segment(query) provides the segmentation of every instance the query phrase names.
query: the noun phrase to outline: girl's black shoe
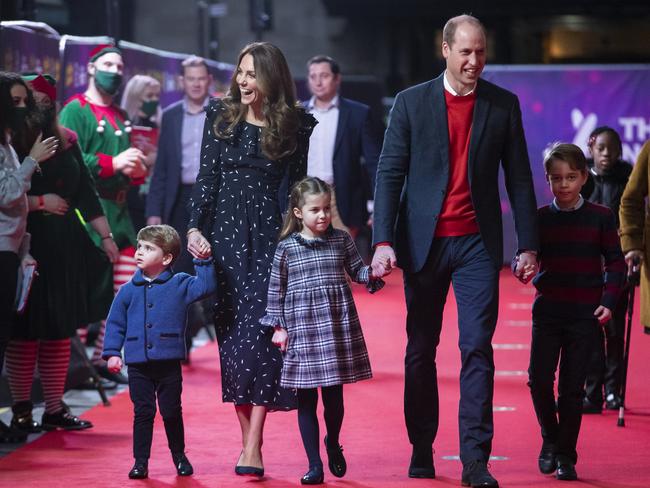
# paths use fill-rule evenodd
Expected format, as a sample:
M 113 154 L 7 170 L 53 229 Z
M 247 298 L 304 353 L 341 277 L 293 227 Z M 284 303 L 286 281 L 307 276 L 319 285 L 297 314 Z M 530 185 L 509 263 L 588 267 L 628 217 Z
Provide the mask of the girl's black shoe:
M 324 481 L 324 475 L 322 467 L 312 467 L 300 480 L 301 484 L 306 485 L 313 485 L 322 484 Z
M 26 441 L 27 437 L 27 433 L 10 427 L 0 421 L 0 443 L 21 443 Z
M 343 451 L 342 446 L 337 444 L 336 447 L 332 448 L 328 445 L 328 438 L 329 437 L 325 436 L 324 441 L 328 457 L 328 466 L 331 473 L 335 476 L 340 478 L 344 476 L 346 472 L 347 468 L 346 460 L 343 455 Z
M 12 407 L 13 416 L 10 425 L 11 429 L 27 434 L 32 433 L 37 433 L 41 432 L 41 425 L 32 418 L 32 411 L 33 405 L 31 401 L 22 401 L 14 404 Z

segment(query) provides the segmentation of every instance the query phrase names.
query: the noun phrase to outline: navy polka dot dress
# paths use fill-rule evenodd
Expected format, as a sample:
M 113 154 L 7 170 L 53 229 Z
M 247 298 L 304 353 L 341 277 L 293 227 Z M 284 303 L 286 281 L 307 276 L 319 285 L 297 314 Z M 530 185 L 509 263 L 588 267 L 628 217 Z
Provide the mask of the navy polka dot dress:
M 190 202 L 191 216 L 189 226 L 199 228 L 212 245 L 218 280 L 214 317 L 220 355 L 223 401 L 240 405 L 249 404 L 265 406 L 273 410 L 287 410 L 295 407 L 295 392 L 279 386 L 283 358 L 278 348 L 271 343 L 272 330 L 261 326 L 258 322 L 265 312 L 271 267 L 281 223 L 279 198 L 286 199 L 288 194 L 278 195 L 283 179 L 288 175 L 289 188 L 306 175 L 309 136 L 316 122 L 311 115 L 303 114 L 303 127 L 298 134 L 298 147 L 294 154 L 281 161 L 272 161 L 262 154 L 260 139 L 262 128 L 245 122 L 239 124 L 229 139 L 216 139 L 212 128 L 216 115 L 224 109 L 221 101 L 212 99 L 207 109 L 207 120 L 204 129 L 200 169 Z

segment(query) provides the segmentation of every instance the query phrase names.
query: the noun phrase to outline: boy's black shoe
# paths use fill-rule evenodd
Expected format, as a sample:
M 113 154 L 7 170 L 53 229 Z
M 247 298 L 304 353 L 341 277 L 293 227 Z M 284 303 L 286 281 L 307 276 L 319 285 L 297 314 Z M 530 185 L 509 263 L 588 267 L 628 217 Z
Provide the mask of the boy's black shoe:
M 184 453 L 176 454 L 172 453 L 172 457 L 178 476 L 191 476 L 193 473 L 193 468 L 191 464 Z
M 81 419 L 71 414 L 65 408 L 59 412 L 52 414 L 44 413 L 42 417 L 42 428 L 47 431 L 58 430 L 80 430 L 92 428 L 93 424 L 89 421 Z
M 411 478 L 420 478 L 435 479 L 435 470 L 433 460 L 433 451 L 431 445 L 423 446 L 415 446 L 414 444 L 411 459 L 408 471 L 408 476 Z
M 325 436 L 324 441 L 328 457 L 328 466 L 331 473 L 335 476 L 340 478 L 344 476 L 346 472 L 347 466 L 346 461 L 343 455 L 343 450 L 341 445 L 337 445 L 336 447 L 332 448 L 328 445 L 328 438 L 329 437 Z
M 540 452 L 538 460 L 538 466 L 541 473 L 546 474 L 550 474 L 555 471 L 557 466 L 557 462 L 553 446 L 543 446 Z
M 613 393 L 609 393 L 606 397 L 606 409 L 609 410 L 618 410 L 621 406 L 621 399 L 617 394 Z
M 6 425 L 5 423 L 0 421 L 0 443 L 21 443 L 26 441 L 28 435 L 25 431 L 18 430 Z
M 558 460 L 556 478 L 559 480 L 572 481 L 578 479 L 576 470 L 575 469 L 575 465 L 571 462 L 567 460 Z
M 489 472 L 487 468 L 487 462 L 476 460 L 463 465 L 461 481 L 462 486 L 470 486 L 473 488 L 498 488 L 498 483 L 494 477 Z
M 148 460 L 142 460 L 136 459 L 134 465 L 127 476 L 131 479 L 146 479 L 148 476 Z
M 42 431 L 41 425 L 33 419 L 32 414 L 33 405 L 31 401 L 22 401 L 14 404 L 12 407 L 13 416 L 10 424 L 10 428 L 26 434 L 33 433 L 38 433 Z
M 313 485 L 322 484 L 324 481 L 324 475 L 322 466 L 317 466 L 315 467 L 310 467 L 309 471 L 301 478 L 300 482 L 304 485 Z
M 582 410 L 583 414 L 598 414 L 602 413 L 602 404 L 597 404 L 590 401 L 586 396 L 583 400 L 583 405 Z

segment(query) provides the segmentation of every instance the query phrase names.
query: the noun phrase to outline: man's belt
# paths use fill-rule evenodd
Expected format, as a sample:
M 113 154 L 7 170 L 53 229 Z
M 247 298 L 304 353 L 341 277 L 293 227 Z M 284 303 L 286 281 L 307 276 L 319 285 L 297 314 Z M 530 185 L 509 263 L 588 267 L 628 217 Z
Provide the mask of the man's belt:
M 97 188 L 97 192 L 100 198 L 114 201 L 119 204 L 126 202 L 127 193 L 126 189 L 115 190 L 111 190 L 102 188 Z

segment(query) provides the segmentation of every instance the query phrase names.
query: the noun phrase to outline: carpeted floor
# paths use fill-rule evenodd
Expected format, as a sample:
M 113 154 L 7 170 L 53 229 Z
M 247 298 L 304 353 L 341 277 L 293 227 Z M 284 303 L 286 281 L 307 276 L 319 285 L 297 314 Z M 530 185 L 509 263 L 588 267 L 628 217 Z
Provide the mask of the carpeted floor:
M 307 466 L 297 427 L 295 412 L 269 414 L 265 433 L 264 458 L 267 475 L 262 481 L 237 477 L 232 470 L 241 449 L 239 428 L 231 405 L 221 403 L 216 345 L 207 345 L 193 354 L 193 365 L 184 369 L 184 406 L 188 457 L 194 465 L 196 474 L 190 478 L 177 478 L 168 452 L 161 422 L 157 423 L 148 481 L 128 481 L 127 474 L 131 466 L 131 405 L 127 392 L 114 397 L 112 407 L 96 406 L 84 416 L 96 424 L 92 430 L 74 433 L 50 433 L 0 459 L 0 486 L 57 487 L 184 487 L 209 488 L 240 486 L 278 487 L 297 486 Z M 460 486 L 457 416 L 459 358 L 455 305 L 450 294 L 438 359 L 441 400 L 441 423 L 435 447 L 436 480 L 410 480 L 406 475 L 410 452 L 402 417 L 403 355 L 405 341 L 403 293 L 399 273 L 391 275 L 386 288 L 372 297 L 357 287 L 355 294 L 374 371 L 374 379 L 345 387 L 346 416 L 341 437 L 349 467 L 346 477 L 340 480 L 326 473 L 326 484 L 343 487 L 391 487 Z M 536 460 L 540 445 L 539 431 L 532 409 L 525 374 L 529 356 L 531 286 L 522 286 L 504 271 L 501 283 L 500 319 L 494 341 L 497 372 L 495 392 L 495 434 L 491 470 L 503 487 L 558 487 L 567 485 L 537 471 Z M 648 487 L 650 439 L 650 394 L 645 365 L 650 353 L 650 336 L 644 336 L 638 324 L 633 330 L 626 428 L 616 427 L 616 412 L 584 417 L 579 446 L 578 474 L 581 480 L 571 486 L 606 488 Z

